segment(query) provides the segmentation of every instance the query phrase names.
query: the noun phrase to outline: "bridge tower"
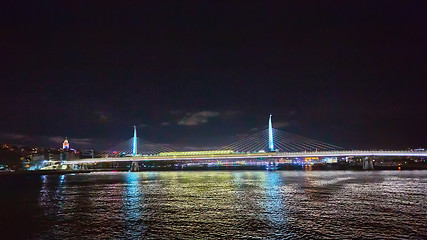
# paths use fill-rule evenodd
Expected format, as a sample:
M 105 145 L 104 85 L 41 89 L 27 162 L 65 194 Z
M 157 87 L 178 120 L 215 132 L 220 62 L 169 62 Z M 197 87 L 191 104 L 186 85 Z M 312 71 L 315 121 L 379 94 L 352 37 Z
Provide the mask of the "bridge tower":
M 274 151 L 273 135 L 272 128 L 272 118 L 271 120 L 272 115 L 270 113 L 269 124 L 269 147 L 270 151 Z
M 132 155 L 135 156 L 137 155 L 137 137 L 136 126 L 134 126 L 134 131 L 133 144 L 133 148 Z

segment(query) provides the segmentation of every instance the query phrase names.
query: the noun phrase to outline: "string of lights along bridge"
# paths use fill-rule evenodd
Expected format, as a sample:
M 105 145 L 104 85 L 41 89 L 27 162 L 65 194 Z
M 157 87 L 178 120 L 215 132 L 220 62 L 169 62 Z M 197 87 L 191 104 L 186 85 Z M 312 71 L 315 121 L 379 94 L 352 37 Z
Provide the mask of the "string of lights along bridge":
M 312 157 L 345 157 L 356 156 L 365 157 L 368 164 L 372 165 L 372 158 L 378 156 L 406 156 L 427 157 L 427 151 L 378 151 L 360 150 L 354 151 L 343 150 L 341 147 L 286 132 L 273 128 L 272 117 L 270 114 L 269 120 L 268 129 L 261 131 L 221 148 L 208 151 L 177 151 L 172 145 L 153 143 L 138 137 L 136 127 L 134 127 L 134 137 L 115 146 L 101 153 L 95 158 L 65 161 L 65 164 L 75 164 L 84 163 L 107 162 L 167 161 L 174 160 L 188 161 L 207 160 L 211 160 L 216 161 L 220 160 L 269 159 L 272 161 L 285 158 Z

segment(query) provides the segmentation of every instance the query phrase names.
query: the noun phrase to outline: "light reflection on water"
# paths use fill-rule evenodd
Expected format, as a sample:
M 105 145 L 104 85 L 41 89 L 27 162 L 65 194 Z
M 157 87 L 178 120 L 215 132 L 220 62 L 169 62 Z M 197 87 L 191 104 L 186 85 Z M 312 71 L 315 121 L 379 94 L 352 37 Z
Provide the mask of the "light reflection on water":
M 123 196 L 123 202 L 124 200 L 123 209 L 123 218 L 125 225 L 124 227 L 125 231 L 126 237 L 129 237 L 137 235 L 141 235 L 145 230 L 145 226 L 143 223 L 143 221 L 146 216 L 144 209 L 144 195 L 140 188 L 140 175 L 137 173 L 128 173 L 126 177 L 127 182 L 126 185 L 126 190 Z
M 232 238 L 302 239 L 325 238 L 380 238 L 399 239 L 404 238 L 427 239 L 426 231 L 427 171 L 386 171 L 364 172 L 328 171 L 278 171 L 274 172 L 254 171 L 241 171 L 225 172 L 178 172 L 98 173 L 39 177 L 40 184 L 35 199 L 30 195 L 17 195 L 11 202 L 27 202 L 26 214 L 32 219 L 31 228 L 20 232 L 22 238 L 60 239 L 67 238 L 79 239 L 84 238 L 156 238 L 203 239 Z

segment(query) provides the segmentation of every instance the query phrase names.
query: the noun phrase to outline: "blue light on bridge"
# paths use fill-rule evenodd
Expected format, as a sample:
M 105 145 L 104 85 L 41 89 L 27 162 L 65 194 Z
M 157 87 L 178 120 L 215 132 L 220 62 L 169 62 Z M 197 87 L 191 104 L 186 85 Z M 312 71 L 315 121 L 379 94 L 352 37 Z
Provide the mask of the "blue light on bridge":
M 273 137 L 272 128 L 272 118 L 271 120 L 272 115 L 270 113 L 269 124 L 269 147 L 270 151 L 274 151 Z
M 132 151 L 133 156 L 136 156 L 137 154 L 137 139 L 136 126 L 134 126 L 134 131 L 133 146 L 133 153 Z

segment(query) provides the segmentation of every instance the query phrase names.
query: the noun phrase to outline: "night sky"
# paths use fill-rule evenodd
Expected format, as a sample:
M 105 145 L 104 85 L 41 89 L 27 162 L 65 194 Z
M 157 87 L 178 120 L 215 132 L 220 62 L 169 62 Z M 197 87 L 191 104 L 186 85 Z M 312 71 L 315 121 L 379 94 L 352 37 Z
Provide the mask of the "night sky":
M 273 114 L 273 126 L 281 130 L 337 145 L 347 149 L 401 149 L 427 147 L 426 135 L 427 19 L 425 1 L 297 1 L 289 3 L 269 1 L 200 1 L 194 2 L 172 1 L 150 1 L 118 2 L 111 4 L 106 1 L 42 1 L 7 1 L 0 8 L 0 100 L 2 107 L 0 118 L 0 143 L 60 147 L 64 138 L 69 137 L 72 148 L 106 148 L 132 137 L 132 126 L 137 125 L 140 137 L 155 142 L 191 147 L 222 146 L 267 127 L 269 113 Z

